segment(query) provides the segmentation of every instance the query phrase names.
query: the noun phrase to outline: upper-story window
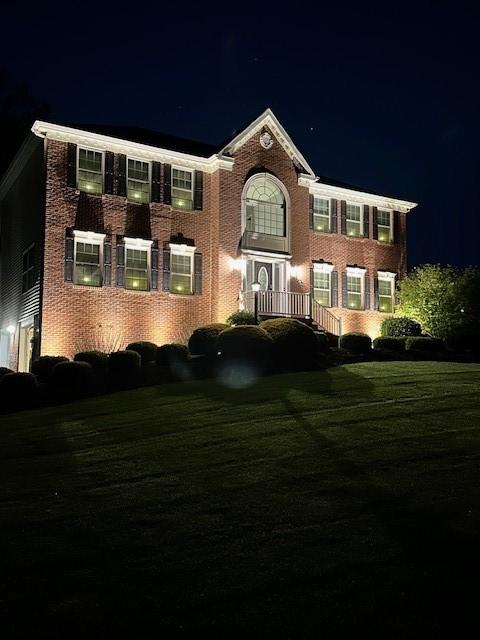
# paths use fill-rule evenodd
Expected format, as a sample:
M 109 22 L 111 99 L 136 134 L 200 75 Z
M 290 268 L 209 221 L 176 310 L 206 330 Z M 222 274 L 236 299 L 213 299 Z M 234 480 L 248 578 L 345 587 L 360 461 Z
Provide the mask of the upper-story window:
M 125 288 L 140 291 L 147 291 L 149 288 L 149 280 L 148 276 L 149 266 L 149 247 L 129 246 L 126 240 L 125 253 Z
M 35 265 L 34 261 L 35 253 L 34 251 L 35 247 L 33 244 L 28 250 L 23 253 L 22 276 L 22 292 L 25 292 L 29 290 L 34 286 L 35 282 Z
M 170 256 L 170 292 L 174 293 L 187 294 L 193 293 L 193 259 L 195 247 L 170 244 L 171 251 Z
M 394 309 L 395 273 L 387 272 L 382 272 L 378 271 L 378 289 L 377 293 L 378 297 L 378 309 L 380 312 L 393 313 Z
M 346 231 L 348 236 L 359 237 L 363 235 L 362 214 L 362 207 L 358 204 L 346 203 Z
M 313 205 L 313 227 L 315 231 L 322 232 L 330 232 L 331 223 L 330 222 L 330 200 L 314 196 Z
M 95 286 L 102 286 L 102 257 L 104 238 L 104 234 L 99 234 L 91 232 L 87 232 L 75 231 L 74 264 L 74 283 L 78 285 Z
M 392 241 L 393 237 L 392 219 L 393 217 L 391 211 L 377 209 L 377 236 L 379 241 L 388 243 Z
M 77 188 L 81 191 L 100 196 L 103 192 L 103 152 L 92 150 L 79 147 L 77 159 Z
M 172 167 L 172 203 L 173 207 L 190 210 L 193 209 L 193 171 Z
M 127 167 L 127 196 L 129 201 L 140 203 L 150 203 L 150 163 L 130 158 L 128 158 Z
M 286 236 L 286 216 L 285 197 L 279 186 L 271 179 L 268 176 L 262 175 L 252 181 L 249 185 L 246 194 L 246 229 L 247 231 L 276 236 Z

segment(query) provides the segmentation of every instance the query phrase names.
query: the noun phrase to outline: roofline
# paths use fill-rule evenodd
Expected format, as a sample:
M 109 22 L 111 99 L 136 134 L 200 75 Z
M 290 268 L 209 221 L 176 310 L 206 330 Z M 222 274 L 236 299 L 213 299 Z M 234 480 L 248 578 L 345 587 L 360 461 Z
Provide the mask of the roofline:
M 28 134 L 23 141 L 19 149 L 13 158 L 5 172 L 0 179 L 0 201 L 3 199 L 10 189 L 12 185 L 32 154 L 38 142 L 34 137 Z

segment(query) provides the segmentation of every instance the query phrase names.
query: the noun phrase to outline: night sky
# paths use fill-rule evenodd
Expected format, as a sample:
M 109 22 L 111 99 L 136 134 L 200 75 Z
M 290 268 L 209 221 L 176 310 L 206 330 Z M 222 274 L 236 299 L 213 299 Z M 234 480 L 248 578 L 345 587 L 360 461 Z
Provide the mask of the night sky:
M 136 125 L 214 143 L 222 141 L 270 106 L 316 173 L 421 203 L 409 218 L 409 266 L 430 261 L 463 265 L 478 263 L 480 255 L 479 51 L 480 11 L 457 3 L 352 3 L 290 3 L 283 10 L 278 3 L 195 3 L 175 2 L 167 4 L 136 3 L 103 7 L 98 3 L 72 3 L 29 10 L 22 2 L 2 7 L 1 61 L 14 77 L 29 82 L 35 95 L 51 104 L 53 121 Z

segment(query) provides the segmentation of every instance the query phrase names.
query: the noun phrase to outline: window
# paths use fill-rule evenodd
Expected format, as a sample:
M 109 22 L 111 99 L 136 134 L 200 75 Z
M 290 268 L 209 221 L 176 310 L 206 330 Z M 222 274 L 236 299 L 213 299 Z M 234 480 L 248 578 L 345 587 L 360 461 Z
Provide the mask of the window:
M 192 272 L 193 274 L 193 257 L 194 247 L 189 247 L 183 250 L 175 247 L 171 245 L 171 259 L 170 290 L 173 293 L 189 294 L 193 293 Z
M 25 292 L 29 290 L 34 286 L 35 282 L 35 275 L 34 252 L 34 244 L 28 250 L 23 253 L 22 280 L 22 292 Z
M 314 198 L 313 217 L 313 227 L 315 231 L 322 232 L 330 232 L 330 204 L 328 199 L 319 198 L 315 196 Z
M 79 190 L 96 195 L 101 195 L 103 191 L 103 153 L 101 152 L 82 148 L 78 148 L 78 159 L 77 186 Z
M 392 241 L 393 236 L 391 223 L 392 221 L 392 215 L 391 211 L 383 210 L 377 210 L 377 224 L 378 234 L 377 236 L 379 241 L 388 243 Z
M 378 272 L 378 309 L 380 312 L 393 313 L 394 309 L 394 294 L 395 274 L 388 272 Z
M 320 304 L 324 306 L 331 306 L 331 271 L 321 270 L 314 267 L 314 299 Z
M 279 186 L 268 176 L 262 175 L 252 181 L 248 187 L 246 194 L 246 231 L 253 232 L 269 235 L 285 237 L 286 233 L 285 198 Z
M 193 208 L 193 180 L 192 171 L 175 168 L 172 168 L 172 205 L 177 208 L 192 210 Z
M 346 232 L 348 236 L 359 237 L 363 235 L 362 226 L 362 216 L 361 205 L 346 203 Z
M 148 162 L 128 158 L 127 167 L 127 196 L 129 201 L 140 203 L 150 203 L 150 166 Z
M 352 274 L 347 272 L 347 307 L 351 309 L 362 309 L 362 283 L 363 275 Z
M 145 248 L 131 247 L 126 244 L 125 251 L 126 249 L 125 266 L 126 270 L 125 279 L 125 288 L 140 291 L 147 291 L 149 288 L 148 271 L 149 257 L 149 250 Z
M 104 235 L 86 232 L 75 231 L 74 274 L 74 283 L 78 285 L 95 286 L 102 286 L 102 260 Z

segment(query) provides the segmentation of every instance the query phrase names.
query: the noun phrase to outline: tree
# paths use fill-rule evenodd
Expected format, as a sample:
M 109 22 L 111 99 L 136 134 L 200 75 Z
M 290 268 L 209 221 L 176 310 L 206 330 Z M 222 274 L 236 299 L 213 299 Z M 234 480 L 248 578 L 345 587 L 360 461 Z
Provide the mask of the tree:
M 451 340 L 473 336 L 480 332 L 480 269 L 473 267 L 462 270 L 450 266 L 434 265 L 423 265 L 413 270 L 401 283 L 399 293 L 400 303 L 396 309 L 399 313 L 417 320 L 424 330 L 439 338 Z

